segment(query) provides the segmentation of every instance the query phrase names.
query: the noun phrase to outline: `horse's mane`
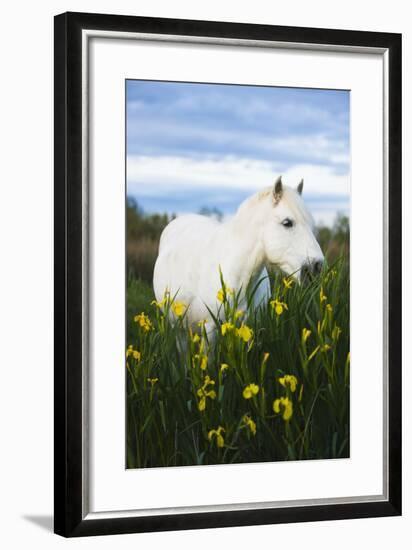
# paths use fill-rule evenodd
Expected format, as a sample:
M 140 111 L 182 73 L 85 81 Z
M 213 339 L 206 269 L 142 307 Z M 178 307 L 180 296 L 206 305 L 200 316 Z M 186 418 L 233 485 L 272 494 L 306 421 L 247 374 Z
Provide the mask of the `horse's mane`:
M 313 227 L 314 222 L 313 218 L 308 210 L 299 194 L 292 188 L 285 186 L 284 185 L 282 197 L 280 202 L 284 201 L 297 218 L 303 219 L 307 223 Z M 239 207 L 236 214 L 241 214 L 245 213 L 250 209 L 257 206 L 269 198 L 272 199 L 273 187 L 269 186 L 249 197 L 242 202 Z

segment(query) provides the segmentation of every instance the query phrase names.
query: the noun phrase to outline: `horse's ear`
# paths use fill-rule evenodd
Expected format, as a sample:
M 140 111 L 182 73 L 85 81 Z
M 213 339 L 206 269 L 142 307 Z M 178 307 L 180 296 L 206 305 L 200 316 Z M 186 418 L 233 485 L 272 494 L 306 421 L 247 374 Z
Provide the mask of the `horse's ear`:
M 283 177 L 279 176 L 276 181 L 273 188 L 273 195 L 275 206 L 279 202 L 281 198 L 283 193 L 283 189 L 282 178 Z
M 302 178 L 299 184 L 298 183 L 297 191 L 300 196 L 302 194 L 304 181 Z

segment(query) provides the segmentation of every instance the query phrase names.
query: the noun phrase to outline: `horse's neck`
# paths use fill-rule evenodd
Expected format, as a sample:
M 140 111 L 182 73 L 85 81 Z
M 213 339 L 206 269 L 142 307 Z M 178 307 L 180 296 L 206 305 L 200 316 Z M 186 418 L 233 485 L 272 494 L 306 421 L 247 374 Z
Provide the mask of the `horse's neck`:
M 228 264 L 228 271 L 230 272 L 231 284 L 237 288 L 246 288 L 250 280 L 261 273 L 263 267 L 265 262 L 265 258 L 262 240 L 262 221 L 264 218 L 254 208 L 253 212 L 239 211 L 231 221 L 227 223 L 226 231 L 228 240 L 231 248 L 229 256 L 224 263 Z

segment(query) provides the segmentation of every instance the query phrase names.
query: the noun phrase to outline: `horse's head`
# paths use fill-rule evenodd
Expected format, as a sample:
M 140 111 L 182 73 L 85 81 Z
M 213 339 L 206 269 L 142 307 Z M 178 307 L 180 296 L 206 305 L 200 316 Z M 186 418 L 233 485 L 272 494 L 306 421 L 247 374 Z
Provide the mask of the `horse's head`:
M 267 263 L 276 265 L 289 275 L 291 275 L 300 280 L 307 275 L 311 276 L 319 274 L 323 266 L 324 256 L 313 232 L 314 223 L 311 215 L 305 206 L 301 196 L 303 188 L 303 179 L 299 184 L 296 190 L 282 185 L 281 177 L 279 177 L 269 195 L 270 205 L 263 229 L 263 245 Z

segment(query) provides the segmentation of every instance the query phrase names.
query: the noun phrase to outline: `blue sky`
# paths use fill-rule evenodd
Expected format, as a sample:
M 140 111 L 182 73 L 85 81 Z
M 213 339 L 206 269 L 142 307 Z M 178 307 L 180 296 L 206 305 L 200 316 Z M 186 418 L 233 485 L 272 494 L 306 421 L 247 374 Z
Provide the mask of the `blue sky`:
M 338 211 L 349 215 L 349 185 L 350 163 L 349 128 L 349 92 L 342 91 L 190 83 L 177 83 L 128 80 L 127 88 L 127 194 L 136 198 L 145 211 L 177 213 L 196 212 L 202 207 L 217 207 L 227 216 L 233 215 L 241 201 L 248 196 L 269 185 L 281 174 L 286 184 L 296 186 L 302 177 L 305 181 L 304 197 L 317 222 L 332 223 Z

